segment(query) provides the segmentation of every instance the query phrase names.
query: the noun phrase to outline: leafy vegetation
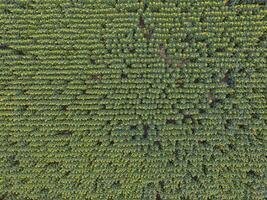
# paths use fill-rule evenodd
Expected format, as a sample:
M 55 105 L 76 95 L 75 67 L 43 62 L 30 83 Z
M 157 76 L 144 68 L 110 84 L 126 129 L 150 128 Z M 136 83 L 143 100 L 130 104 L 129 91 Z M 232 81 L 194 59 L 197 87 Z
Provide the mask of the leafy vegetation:
M 266 199 L 266 130 L 267 124 L 266 105 L 266 87 L 267 83 L 266 62 L 266 1 L 168 0 L 133 1 L 122 0 L 0 0 L 0 200 L 35 200 L 86 199 L 129 200 L 138 199 L 143 200 L 228 199 Z

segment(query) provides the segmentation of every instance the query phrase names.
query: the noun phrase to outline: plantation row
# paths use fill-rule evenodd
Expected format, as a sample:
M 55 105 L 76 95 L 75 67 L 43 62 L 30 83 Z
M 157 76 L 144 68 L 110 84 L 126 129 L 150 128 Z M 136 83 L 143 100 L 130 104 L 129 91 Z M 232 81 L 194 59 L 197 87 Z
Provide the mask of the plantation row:
M 159 0 L 141 1 L 119 0 L 43 0 L 2 0 L 0 4 L 0 199 L 36 200 L 85 199 L 129 200 L 138 199 L 143 200 L 228 199 L 253 199 L 262 200 L 266 198 L 266 143 L 265 134 L 267 125 L 266 104 L 266 87 L 267 83 L 266 64 L 266 6 L 262 0 L 231 0 L 227 1 L 207 0 Z

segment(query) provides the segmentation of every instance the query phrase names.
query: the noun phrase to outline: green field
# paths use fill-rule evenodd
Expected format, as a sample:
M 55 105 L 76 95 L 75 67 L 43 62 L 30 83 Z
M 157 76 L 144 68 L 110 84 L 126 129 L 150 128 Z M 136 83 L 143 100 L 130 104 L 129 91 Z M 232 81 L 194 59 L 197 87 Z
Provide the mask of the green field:
M 71 0 L 0 0 L 0 200 L 187 200 L 267 200 L 267 47 L 267 0 Z

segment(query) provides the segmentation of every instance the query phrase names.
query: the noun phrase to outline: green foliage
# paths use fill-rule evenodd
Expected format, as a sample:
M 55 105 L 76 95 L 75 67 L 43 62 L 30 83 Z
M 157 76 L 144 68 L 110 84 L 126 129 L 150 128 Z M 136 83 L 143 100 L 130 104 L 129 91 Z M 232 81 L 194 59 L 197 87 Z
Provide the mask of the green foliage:
M 267 6 L 267 2 L 264 0 L 225 0 L 226 4 L 227 5 L 232 6 L 237 5 L 248 4 L 252 4 L 263 5 Z
M 266 87 L 267 83 L 266 66 L 266 1 L 260 0 L 225 1 L 209 0 L 149 0 L 142 1 L 111 0 L 0 0 L 0 199 L 36 200 L 87 199 L 139 200 L 202 199 L 266 199 Z

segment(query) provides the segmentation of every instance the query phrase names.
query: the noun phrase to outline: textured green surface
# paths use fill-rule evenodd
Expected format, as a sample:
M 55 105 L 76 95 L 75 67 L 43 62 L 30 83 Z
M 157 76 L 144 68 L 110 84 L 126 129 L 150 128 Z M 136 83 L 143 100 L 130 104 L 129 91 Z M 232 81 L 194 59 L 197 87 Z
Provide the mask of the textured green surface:
M 265 1 L 252 1 L 246 3 L 211 0 L 153 0 L 147 1 L 105 0 L 84 0 L 74 1 L 60 0 L 30 1 L 0 0 L 0 200 L 58 200 L 65 199 L 154 200 L 229 199 L 238 200 L 255 199 L 262 200 L 267 198 L 266 187 L 266 127 L 267 123 L 266 102 L 267 76 L 266 69 L 266 33 L 267 29 Z

